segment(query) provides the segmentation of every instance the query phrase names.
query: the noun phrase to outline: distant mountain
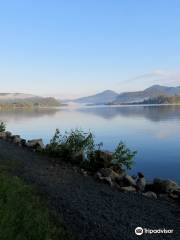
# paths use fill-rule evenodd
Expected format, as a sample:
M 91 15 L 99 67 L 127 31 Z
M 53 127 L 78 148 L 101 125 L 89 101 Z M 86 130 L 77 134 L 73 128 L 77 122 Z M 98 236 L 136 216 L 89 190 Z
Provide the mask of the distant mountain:
M 105 90 L 107 91 L 104 91 L 100 93 L 90 96 L 80 98 L 73 100 L 73 101 L 77 103 L 92 104 L 105 104 L 111 102 L 113 102 L 116 98 L 118 95 L 119 94 L 115 92 L 110 90 Z
M 176 87 L 169 87 L 157 85 L 154 85 L 148 88 L 143 91 L 131 92 L 127 92 L 119 94 L 115 100 L 110 103 L 115 104 L 120 104 L 131 103 L 142 102 L 149 99 L 155 98 L 159 96 L 164 96 L 162 95 L 169 97 L 176 96 L 180 96 L 180 86 Z
M 54 98 L 50 97 L 41 97 L 29 94 L 17 93 L 0 93 L 0 107 L 39 107 L 51 107 L 58 106 L 60 105 L 59 101 Z

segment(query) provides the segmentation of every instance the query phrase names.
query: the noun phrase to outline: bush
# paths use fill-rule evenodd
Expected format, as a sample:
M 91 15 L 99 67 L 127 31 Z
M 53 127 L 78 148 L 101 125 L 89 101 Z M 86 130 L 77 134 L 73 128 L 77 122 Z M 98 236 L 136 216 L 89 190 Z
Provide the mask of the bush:
M 103 143 L 95 144 L 93 134 L 89 132 L 87 133 L 83 132 L 82 130 L 76 129 L 69 132 L 65 132 L 63 136 L 57 128 L 55 134 L 51 140 L 49 146 L 48 144 L 45 151 L 52 156 L 60 158 L 60 160 L 64 160 L 76 164 L 85 169 L 90 171 L 95 172 L 102 168 L 107 168 L 111 167 L 118 172 L 124 168 L 131 169 L 133 163 L 133 159 L 137 152 L 136 151 L 132 151 L 126 147 L 124 143 L 120 142 L 119 144 L 113 153 L 101 150 Z
M 94 171 L 93 172 L 97 171 L 102 168 L 113 168 L 113 170 L 117 172 L 121 172 L 123 168 L 131 169 L 134 162 L 133 159 L 135 156 L 137 152 L 136 151 L 132 151 L 126 147 L 124 143 L 120 142 L 117 147 L 113 153 L 107 151 L 97 150 L 96 150 L 89 155 L 89 157 L 88 161 L 84 162 L 82 166 L 83 167 L 90 171 Z
M 124 167 L 128 168 L 126 169 L 131 169 L 133 164 L 133 159 L 137 153 L 137 151 L 132 151 L 126 147 L 126 145 L 122 142 L 120 142 L 115 150 L 115 152 L 113 154 L 113 158 L 111 163 L 113 166 L 117 166 L 122 169 Z
M 82 154 L 86 159 L 93 150 L 94 148 L 94 138 L 91 132 L 86 133 L 79 129 L 72 130 L 69 132 L 65 132 L 62 136 L 58 128 L 56 130 L 55 134 L 51 140 L 49 145 L 47 145 L 46 150 L 50 155 L 57 157 L 59 157 L 65 160 L 72 160 L 73 156 L 77 155 L 78 154 Z
M 0 132 L 5 132 L 6 128 L 6 126 L 4 122 L 1 122 L 0 125 Z

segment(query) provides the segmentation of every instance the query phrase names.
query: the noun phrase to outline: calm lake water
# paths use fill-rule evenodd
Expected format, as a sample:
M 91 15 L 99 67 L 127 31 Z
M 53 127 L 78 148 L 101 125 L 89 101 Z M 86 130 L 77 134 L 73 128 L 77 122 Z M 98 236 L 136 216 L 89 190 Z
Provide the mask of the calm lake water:
M 143 171 L 148 179 L 155 177 L 167 178 L 175 180 L 180 183 L 180 106 L 133 106 L 111 107 L 102 107 L 97 107 L 68 108 L 56 109 L 27 110 L 5 111 L 0 111 L 0 120 L 5 121 L 9 130 L 15 134 L 19 134 L 24 138 L 28 139 L 37 138 L 43 138 L 44 142 L 48 143 L 56 128 L 58 128 L 63 132 L 70 129 L 79 127 L 86 131 L 91 130 L 96 137 L 96 142 L 103 142 L 104 144 L 103 148 L 109 150 L 113 150 L 120 140 L 124 141 L 129 148 L 138 151 L 133 169 L 130 173 L 134 174 L 138 171 Z

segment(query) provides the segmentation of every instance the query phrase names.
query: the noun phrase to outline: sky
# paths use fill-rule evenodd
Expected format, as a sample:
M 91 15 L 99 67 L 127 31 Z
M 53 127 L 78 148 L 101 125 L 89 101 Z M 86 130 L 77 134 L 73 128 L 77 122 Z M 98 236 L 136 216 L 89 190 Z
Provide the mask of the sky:
M 0 81 L 1 85 L 0 92 L 18 92 L 31 93 L 44 96 L 53 96 L 61 98 L 72 98 L 94 94 L 107 89 L 111 89 L 119 92 L 140 90 L 155 84 L 174 86 L 180 85 L 180 4 L 180 0 L 128 0 L 124 1 L 116 0 L 33 0 L 26 1 L 22 0 L 0 0 Z

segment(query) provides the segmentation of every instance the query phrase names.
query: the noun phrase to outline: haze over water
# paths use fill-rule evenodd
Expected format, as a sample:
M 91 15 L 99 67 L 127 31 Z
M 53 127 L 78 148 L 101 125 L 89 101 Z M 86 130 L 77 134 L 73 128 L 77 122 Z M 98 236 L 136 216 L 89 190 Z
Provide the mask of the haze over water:
M 178 169 L 180 169 L 180 106 L 132 106 L 110 107 L 101 106 L 97 107 L 64 108 L 54 109 L 19 110 L 11 111 L 0 111 L 0 120 L 7 122 L 7 128 L 15 134 L 19 134 L 24 138 L 28 139 L 39 138 L 43 138 L 44 142 L 48 143 L 54 133 L 56 128 L 58 128 L 63 132 L 70 129 L 79 128 L 86 131 L 90 130 L 94 133 L 97 143 L 102 142 L 104 143 L 103 148 L 107 150 L 114 150 L 119 141 L 123 141 L 130 149 L 139 151 L 135 160 L 135 164 L 131 172 L 133 174 L 141 170 L 149 180 L 155 177 L 167 178 L 178 181 L 180 184 L 180 175 Z

